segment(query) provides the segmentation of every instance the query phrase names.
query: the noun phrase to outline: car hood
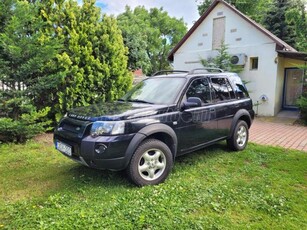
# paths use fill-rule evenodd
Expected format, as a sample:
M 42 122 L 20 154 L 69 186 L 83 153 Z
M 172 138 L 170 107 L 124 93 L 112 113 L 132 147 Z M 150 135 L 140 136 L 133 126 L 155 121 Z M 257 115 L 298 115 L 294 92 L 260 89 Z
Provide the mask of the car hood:
M 115 101 L 117 102 L 108 103 L 94 104 L 89 106 L 76 108 L 68 112 L 67 116 L 71 118 L 82 120 L 93 121 L 105 121 L 126 120 L 133 119 L 143 117 L 152 116 L 158 114 L 164 113 L 167 111 L 173 110 L 174 106 L 160 105 L 155 105 L 143 103 L 137 103 L 123 102 Z

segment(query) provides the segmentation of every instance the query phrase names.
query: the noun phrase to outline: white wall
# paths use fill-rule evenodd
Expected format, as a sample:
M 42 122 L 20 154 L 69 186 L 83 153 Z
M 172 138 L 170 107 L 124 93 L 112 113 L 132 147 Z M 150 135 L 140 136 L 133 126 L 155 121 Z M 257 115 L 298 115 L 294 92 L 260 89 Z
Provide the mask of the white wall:
M 276 98 L 275 94 L 277 86 L 276 79 L 278 66 L 276 62 L 277 58 L 277 54 L 275 50 L 276 45 L 274 41 L 254 27 L 224 5 L 219 3 L 188 39 L 178 50 L 174 56 L 174 69 L 178 69 L 189 70 L 202 67 L 199 61 L 202 58 L 207 58 L 216 55 L 216 51 L 212 51 L 212 33 L 213 19 L 219 17 L 226 17 L 225 34 L 225 43 L 228 44 L 228 52 L 231 54 L 236 54 L 243 53 L 247 55 L 247 61 L 244 68 L 244 71 L 239 74 L 245 81 L 250 81 L 247 85 L 250 92 L 251 97 L 255 103 L 260 100 L 260 95 L 265 95 L 268 97 L 268 101 L 258 106 L 258 113 L 259 115 L 270 116 L 274 116 L 277 110 L 275 107 Z M 258 70 L 250 70 L 250 57 L 259 57 Z

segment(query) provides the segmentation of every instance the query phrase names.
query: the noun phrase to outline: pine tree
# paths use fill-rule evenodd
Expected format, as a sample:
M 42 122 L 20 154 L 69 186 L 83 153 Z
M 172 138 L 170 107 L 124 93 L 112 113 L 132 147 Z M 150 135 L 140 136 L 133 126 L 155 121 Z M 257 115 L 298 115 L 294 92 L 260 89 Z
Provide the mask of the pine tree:
M 296 43 L 295 41 L 295 48 L 303 52 L 307 52 L 307 9 L 305 6 L 304 2 L 301 0 L 294 0 L 291 2 L 291 6 L 288 10 L 286 15 L 287 21 L 287 22 L 293 25 L 294 25 Z
M 218 52 L 217 56 L 208 58 L 209 59 L 202 59 L 200 60 L 202 65 L 205 67 L 210 67 L 217 68 L 228 71 L 233 72 L 241 72 L 243 69 L 243 67 L 236 65 L 232 64 L 231 59 L 233 58 L 232 57 L 228 52 L 228 45 L 223 42 L 221 45 L 221 47 L 216 51 Z
M 16 0 L 2 0 L 0 3 L 0 33 L 2 33 L 9 19 L 11 18 L 13 10 L 13 5 L 15 1 Z
M 48 106 L 38 111 L 34 101 L 41 96 L 37 89 L 40 88 L 41 84 L 48 75 L 46 75 L 47 69 L 52 66 L 52 62 L 57 52 L 58 47 L 56 41 L 46 36 L 41 29 L 44 23 L 38 16 L 37 9 L 26 1 L 18 1 L 10 7 L 12 15 L 6 18 L 6 22 L 0 37 L 0 80 L 4 87 L 0 92 L 0 141 L 13 140 L 22 142 L 39 132 L 44 131 L 44 126 L 48 123 L 38 121 L 45 116 L 49 110 Z
M 267 13 L 264 20 L 264 26 L 271 32 L 279 38 L 287 43 L 292 46 L 295 46 L 295 37 L 294 26 L 292 22 L 288 22 L 286 16 L 288 10 L 289 10 L 290 6 L 289 2 L 286 0 L 274 0 L 272 5 L 271 6 L 271 7 Z

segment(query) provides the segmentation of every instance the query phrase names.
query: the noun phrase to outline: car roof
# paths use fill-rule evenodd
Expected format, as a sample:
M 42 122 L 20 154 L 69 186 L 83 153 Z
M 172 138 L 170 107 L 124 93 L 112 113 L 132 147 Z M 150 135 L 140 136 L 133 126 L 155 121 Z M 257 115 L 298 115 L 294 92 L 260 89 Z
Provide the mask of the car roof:
M 228 77 L 237 77 L 239 76 L 235 73 L 231 72 L 211 72 L 207 71 L 199 72 L 193 72 L 193 70 L 191 71 L 187 71 L 184 73 L 178 73 L 176 72 L 172 73 L 172 72 L 168 74 L 154 75 L 150 77 L 159 78 L 163 78 L 168 77 L 166 78 L 183 77 L 189 79 L 202 76 L 215 77 L 221 77 L 219 76 Z

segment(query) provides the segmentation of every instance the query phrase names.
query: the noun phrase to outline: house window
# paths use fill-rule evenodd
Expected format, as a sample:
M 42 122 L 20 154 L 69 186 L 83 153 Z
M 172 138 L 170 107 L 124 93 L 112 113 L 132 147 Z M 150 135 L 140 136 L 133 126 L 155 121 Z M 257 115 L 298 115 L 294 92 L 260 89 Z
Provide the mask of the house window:
M 250 60 L 250 70 L 257 70 L 258 68 L 258 57 L 251 57 Z
M 220 48 L 225 39 L 225 17 L 220 17 L 222 18 L 217 18 L 213 19 L 213 22 L 212 47 L 213 50 L 218 49 Z

